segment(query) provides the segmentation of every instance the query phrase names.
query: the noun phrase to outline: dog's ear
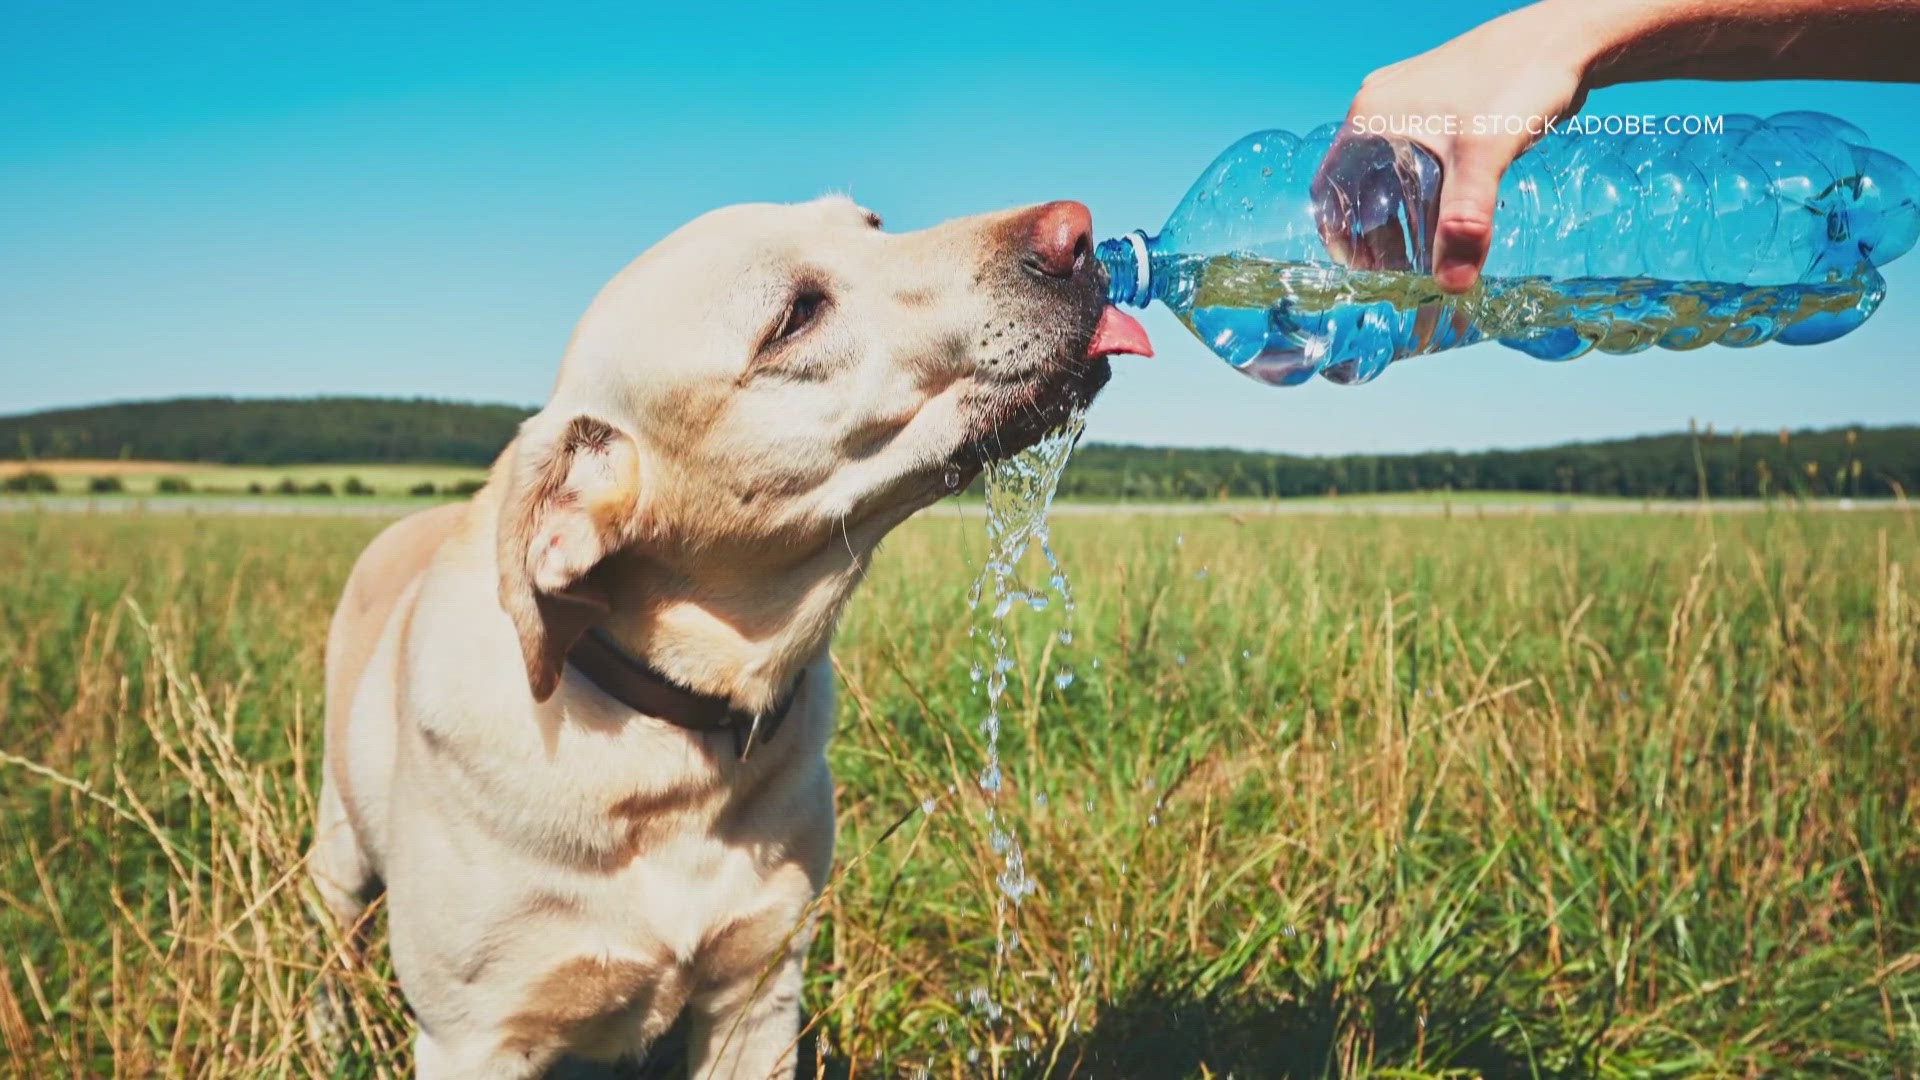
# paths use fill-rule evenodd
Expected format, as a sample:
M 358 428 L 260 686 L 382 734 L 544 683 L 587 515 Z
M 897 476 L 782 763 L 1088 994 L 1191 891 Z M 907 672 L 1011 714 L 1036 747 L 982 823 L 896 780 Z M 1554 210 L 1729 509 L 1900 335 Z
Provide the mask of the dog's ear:
M 511 452 L 497 530 L 498 595 L 518 634 L 532 694 L 537 701 L 546 701 L 557 687 L 567 651 L 581 635 L 608 612 L 607 596 L 588 578 L 592 570 L 630 537 L 638 490 L 638 456 L 634 440 L 612 424 L 591 416 L 551 417 L 537 415 L 525 422 Z

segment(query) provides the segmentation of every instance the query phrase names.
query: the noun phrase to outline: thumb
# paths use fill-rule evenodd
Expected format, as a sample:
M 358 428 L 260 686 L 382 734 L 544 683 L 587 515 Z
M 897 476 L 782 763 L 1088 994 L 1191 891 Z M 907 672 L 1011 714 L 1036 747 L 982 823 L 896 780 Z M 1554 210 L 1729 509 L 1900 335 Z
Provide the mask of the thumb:
M 1443 178 L 1434 239 L 1434 277 L 1443 291 L 1454 293 L 1466 292 L 1475 282 L 1487 256 L 1493 234 L 1495 210 L 1501 176 L 1521 147 L 1515 142 L 1481 138 L 1459 138 L 1452 143 Z

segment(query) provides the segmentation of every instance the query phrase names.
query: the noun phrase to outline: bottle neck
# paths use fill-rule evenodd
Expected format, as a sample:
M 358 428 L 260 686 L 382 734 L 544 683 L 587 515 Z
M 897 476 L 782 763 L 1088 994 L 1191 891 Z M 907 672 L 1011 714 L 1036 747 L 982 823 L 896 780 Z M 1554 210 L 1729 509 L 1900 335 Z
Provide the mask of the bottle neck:
M 1110 303 L 1144 307 L 1151 301 L 1153 292 L 1152 266 L 1150 256 L 1150 239 L 1142 231 L 1136 230 L 1118 238 L 1102 241 L 1096 249 L 1095 256 L 1107 270 L 1109 278 L 1108 299 Z

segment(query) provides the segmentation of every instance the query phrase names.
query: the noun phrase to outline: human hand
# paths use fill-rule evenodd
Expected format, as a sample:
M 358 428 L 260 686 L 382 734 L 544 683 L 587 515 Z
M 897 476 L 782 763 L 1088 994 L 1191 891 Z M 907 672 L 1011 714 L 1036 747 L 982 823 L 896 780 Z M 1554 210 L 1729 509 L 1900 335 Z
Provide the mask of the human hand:
M 1556 0 L 1547 0 L 1487 22 L 1430 51 L 1377 70 L 1366 77 L 1349 110 L 1339 141 L 1351 140 L 1371 121 L 1391 122 L 1393 130 L 1427 147 L 1442 164 L 1443 174 L 1434 227 L 1432 273 L 1441 289 L 1458 294 L 1473 286 L 1489 251 L 1500 179 L 1510 162 L 1538 138 L 1545 120 L 1576 113 L 1586 97 L 1585 73 L 1606 31 L 1581 9 Z M 1378 254 L 1337 237 L 1338 226 L 1326 230 L 1330 248 L 1356 268 L 1388 268 L 1369 264 Z

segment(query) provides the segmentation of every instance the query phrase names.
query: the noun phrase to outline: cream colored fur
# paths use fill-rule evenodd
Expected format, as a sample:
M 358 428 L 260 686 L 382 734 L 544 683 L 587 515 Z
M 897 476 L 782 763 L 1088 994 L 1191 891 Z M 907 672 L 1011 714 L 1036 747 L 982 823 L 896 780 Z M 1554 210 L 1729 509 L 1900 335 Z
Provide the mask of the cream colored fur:
M 1094 286 L 1041 280 L 1016 265 L 1032 210 L 962 220 L 915 234 L 888 234 L 852 202 L 836 198 L 795 206 L 742 206 L 709 213 L 658 244 L 608 283 L 576 328 L 549 404 L 526 422 L 474 500 L 417 513 L 384 531 L 358 560 L 331 627 L 327 652 L 327 756 L 311 873 L 333 917 L 352 926 L 384 886 L 394 964 L 418 1022 L 417 1075 L 494 1080 L 539 1076 L 562 1054 L 601 1059 L 641 1052 L 686 1009 L 696 1077 L 790 1076 L 810 904 L 829 875 L 833 848 L 832 784 L 823 753 L 832 725 L 831 628 L 883 534 L 979 466 L 977 448 L 1032 410 L 1085 354 L 1099 306 Z M 701 735 L 628 710 L 563 664 L 567 646 L 594 622 L 677 681 L 751 709 L 771 705 L 804 669 L 804 686 L 776 737 L 739 762 L 726 735 Z M 813 289 L 826 301 L 794 336 L 770 342 L 795 300 Z

